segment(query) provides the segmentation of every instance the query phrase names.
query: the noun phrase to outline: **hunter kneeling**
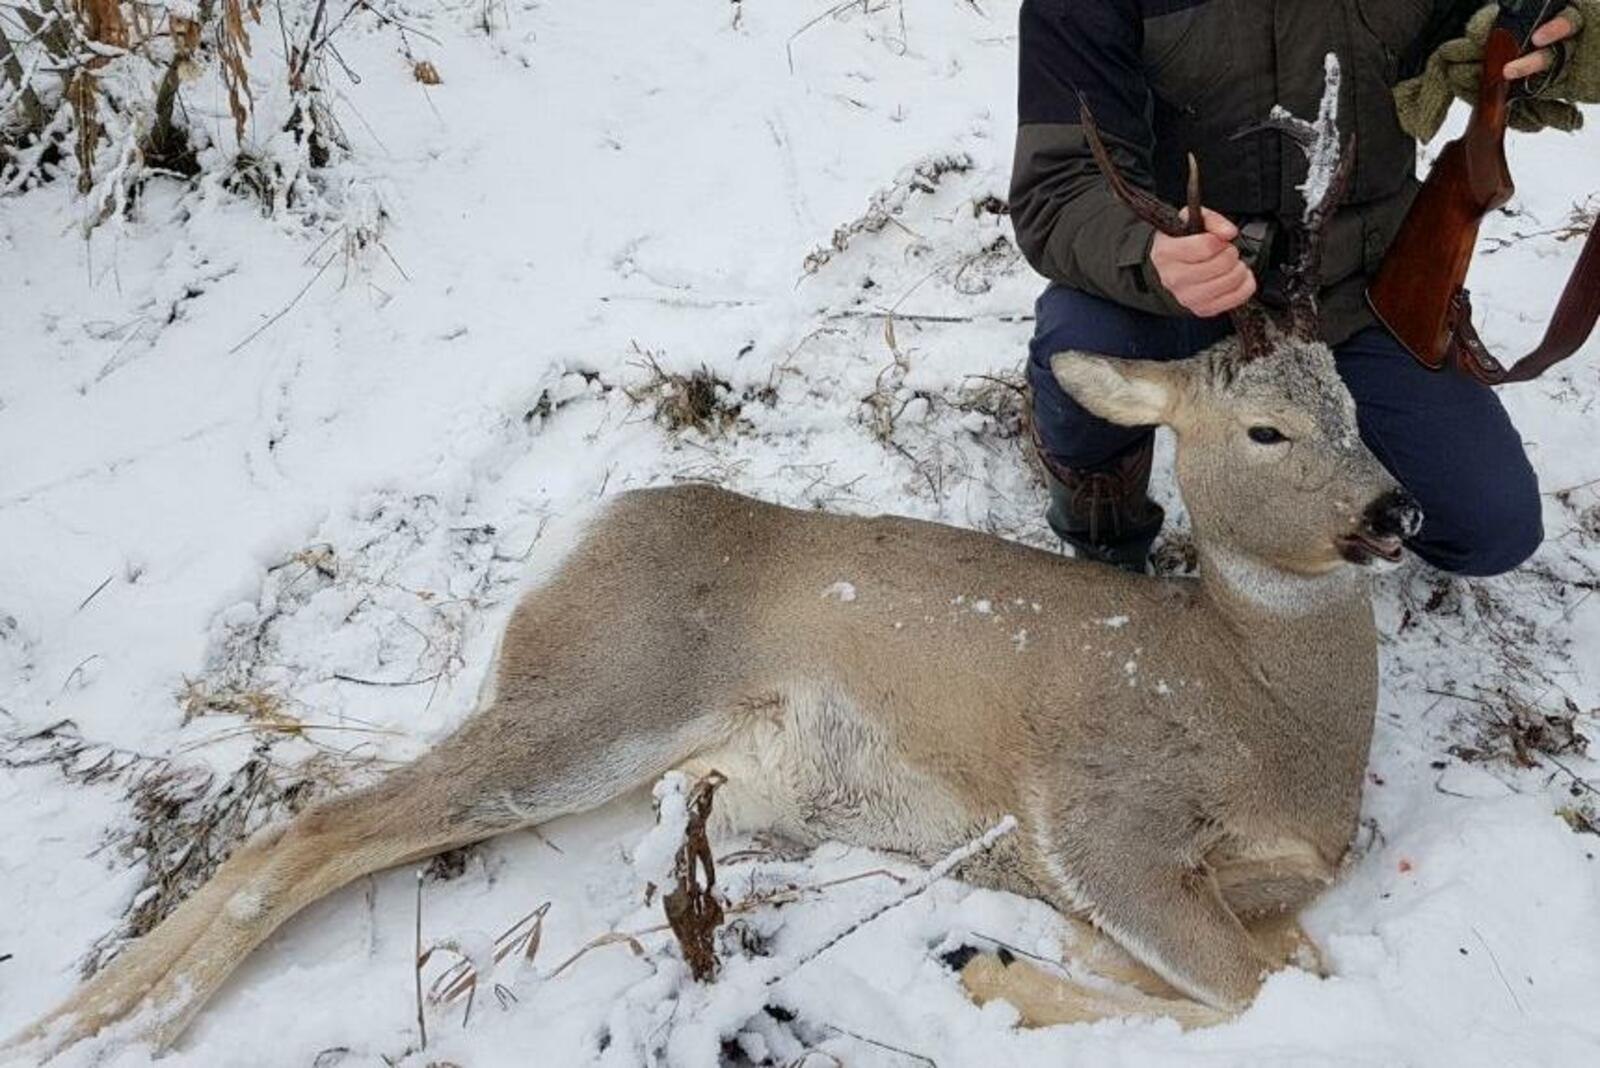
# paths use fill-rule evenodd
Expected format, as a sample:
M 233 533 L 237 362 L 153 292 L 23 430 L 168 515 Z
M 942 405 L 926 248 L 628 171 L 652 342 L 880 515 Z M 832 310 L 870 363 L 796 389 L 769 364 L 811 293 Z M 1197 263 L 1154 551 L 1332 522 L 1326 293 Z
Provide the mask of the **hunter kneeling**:
M 1315 115 L 1322 90 L 1324 55 L 1335 54 L 1344 73 L 1338 121 L 1360 148 L 1347 199 L 1329 221 L 1323 258 L 1320 333 L 1356 403 L 1360 432 L 1367 445 L 1421 505 L 1427 521 L 1407 546 L 1435 568 L 1466 575 L 1493 575 L 1517 567 L 1543 540 L 1538 484 L 1517 432 L 1492 389 L 1463 375 L 1425 370 L 1379 325 L 1362 298 L 1416 194 L 1417 140 L 1436 133 L 1452 95 L 1472 98 L 1485 37 L 1500 13 L 1496 5 L 1420 0 L 1342 0 L 1313 4 L 1258 0 L 1149 3 L 1024 0 L 1020 30 L 1019 126 L 1010 201 L 1018 242 L 1032 265 L 1052 282 L 1040 297 L 1028 369 L 1037 449 L 1050 487 L 1049 524 L 1081 555 L 1140 571 L 1165 517 L 1147 493 L 1154 439 L 1150 428 L 1118 426 L 1096 416 L 1061 389 L 1049 367 L 1055 353 L 1076 349 L 1136 359 L 1171 360 L 1193 355 L 1231 332 L 1228 313 L 1258 295 L 1272 305 L 1284 300 L 1285 268 L 1297 254 L 1288 220 L 1300 214 L 1308 161 L 1265 117 L 1276 104 L 1298 115 Z M 1584 21 L 1600 22 L 1600 1 L 1576 0 L 1537 28 L 1529 52 L 1503 72 L 1532 90 L 1512 102 L 1512 126 L 1572 128 L 1582 117 L 1566 99 L 1600 100 L 1600 31 L 1579 32 Z M 1080 99 L 1091 107 L 1115 160 L 1131 182 L 1181 204 L 1191 153 L 1205 176 L 1204 233 L 1164 235 L 1111 195 L 1079 123 Z

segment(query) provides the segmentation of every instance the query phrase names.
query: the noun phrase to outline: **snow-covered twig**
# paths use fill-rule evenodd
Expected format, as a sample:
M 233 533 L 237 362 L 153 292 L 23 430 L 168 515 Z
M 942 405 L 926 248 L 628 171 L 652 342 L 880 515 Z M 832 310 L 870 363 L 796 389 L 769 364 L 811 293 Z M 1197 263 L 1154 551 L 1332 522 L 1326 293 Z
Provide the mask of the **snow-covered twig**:
M 553 903 L 547 900 L 536 909 L 525 915 L 495 939 L 493 945 L 493 962 L 497 964 L 510 954 L 519 951 L 524 961 L 534 961 L 542 942 L 543 922 Z M 433 1002 L 448 1004 L 475 987 L 479 980 L 478 963 L 470 955 L 462 954 L 459 960 L 436 979 L 429 989 L 428 999 Z
M 416 1022 L 418 1027 L 420 1047 L 424 1052 L 427 1048 L 427 1033 L 422 991 L 422 971 L 427 959 L 422 947 L 422 906 L 424 870 L 419 868 L 416 873 L 416 897 L 413 965 Z
M 982 835 L 951 852 L 920 877 L 906 886 L 901 893 L 865 915 L 799 958 L 787 969 L 768 978 L 767 984 L 772 985 L 787 977 L 849 936 L 894 909 L 919 896 L 974 856 L 989 849 L 1002 838 L 1014 830 L 1017 824 L 1015 817 L 1008 814 Z

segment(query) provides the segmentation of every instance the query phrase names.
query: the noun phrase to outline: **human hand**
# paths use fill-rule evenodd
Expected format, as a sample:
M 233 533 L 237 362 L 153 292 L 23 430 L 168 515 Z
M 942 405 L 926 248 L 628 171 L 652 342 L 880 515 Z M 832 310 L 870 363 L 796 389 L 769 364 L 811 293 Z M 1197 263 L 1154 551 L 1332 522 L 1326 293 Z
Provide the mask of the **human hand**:
M 1579 30 L 1573 19 L 1565 15 L 1561 15 L 1541 25 L 1531 37 L 1532 51 L 1509 63 L 1503 69 L 1503 75 L 1509 82 L 1544 72 L 1551 68 L 1553 57 L 1548 46 L 1573 37 Z
M 1526 93 L 1512 95 L 1508 119 L 1511 127 L 1525 132 L 1543 129 L 1576 130 L 1583 126 L 1584 116 L 1577 103 L 1600 103 L 1600 31 L 1586 32 L 1586 23 L 1600 25 L 1600 0 L 1572 0 L 1559 15 L 1540 26 L 1531 38 L 1532 51 L 1502 67 L 1502 75 L 1528 88 Z M 1469 22 L 1462 37 L 1443 43 L 1430 58 L 1423 73 L 1396 86 L 1394 93 L 1401 127 L 1419 140 L 1428 140 L 1438 131 L 1453 98 L 1473 105 L 1479 97 L 1484 45 L 1498 18 L 1497 6 L 1485 5 Z M 1565 61 L 1557 71 L 1554 66 L 1556 45 L 1566 50 Z
M 1175 237 L 1157 232 L 1148 257 L 1162 284 L 1182 306 L 1198 317 L 1207 318 L 1222 314 L 1242 305 L 1257 291 L 1257 279 L 1231 242 L 1238 236 L 1238 228 L 1227 218 L 1208 209 L 1201 209 L 1206 230 L 1198 234 Z

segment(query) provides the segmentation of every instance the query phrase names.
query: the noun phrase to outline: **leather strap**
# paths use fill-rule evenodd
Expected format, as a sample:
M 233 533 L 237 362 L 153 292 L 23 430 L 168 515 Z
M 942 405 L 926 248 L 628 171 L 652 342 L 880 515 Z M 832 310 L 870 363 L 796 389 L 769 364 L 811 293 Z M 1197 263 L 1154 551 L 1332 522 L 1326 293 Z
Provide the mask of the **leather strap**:
M 1446 356 L 1462 371 L 1491 386 L 1528 381 L 1577 352 L 1585 343 L 1600 319 L 1600 217 L 1587 236 L 1584 247 L 1563 291 L 1541 343 L 1509 368 L 1489 352 L 1472 326 L 1470 294 L 1465 288 L 1458 291 L 1452 303 L 1450 325 L 1451 337 Z

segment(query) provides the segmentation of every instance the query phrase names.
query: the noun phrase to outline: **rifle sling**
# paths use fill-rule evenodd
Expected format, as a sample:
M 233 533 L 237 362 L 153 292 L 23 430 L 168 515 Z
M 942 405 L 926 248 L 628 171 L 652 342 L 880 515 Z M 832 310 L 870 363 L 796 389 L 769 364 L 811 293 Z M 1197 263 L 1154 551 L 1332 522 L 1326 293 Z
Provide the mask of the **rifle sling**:
M 1509 368 L 1488 351 L 1472 325 L 1470 296 L 1466 289 L 1459 289 L 1452 303 L 1448 355 L 1460 370 L 1491 386 L 1528 381 L 1577 352 L 1584 344 L 1600 319 L 1600 217 L 1589 233 L 1574 269 L 1563 291 L 1541 344 Z

